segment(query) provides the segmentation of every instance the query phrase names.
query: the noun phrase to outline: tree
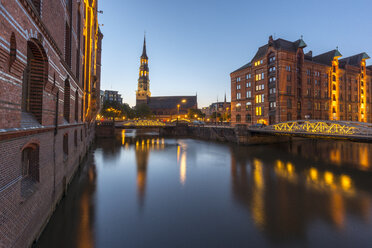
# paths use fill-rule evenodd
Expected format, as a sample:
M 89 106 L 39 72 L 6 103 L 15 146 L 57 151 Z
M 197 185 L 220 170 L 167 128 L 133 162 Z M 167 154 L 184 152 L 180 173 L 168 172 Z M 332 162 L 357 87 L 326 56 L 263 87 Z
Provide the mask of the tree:
M 103 104 L 102 108 L 101 113 L 102 116 L 109 119 L 112 118 L 112 120 L 113 120 L 118 117 L 122 116 L 123 112 L 123 107 L 121 103 L 110 101 L 105 101 Z
M 124 103 L 122 107 L 123 108 L 123 112 L 124 116 L 128 119 L 132 119 L 136 117 L 135 110 L 130 107 L 127 103 Z
M 152 112 L 148 105 L 146 104 L 140 104 L 135 107 L 135 116 L 138 118 L 148 118 L 152 116 Z
M 202 110 L 198 109 L 189 109 L 188 112 L 188 118 L 191 119 L 204 118 L 205 116 L 205 114 L 200 111 Z

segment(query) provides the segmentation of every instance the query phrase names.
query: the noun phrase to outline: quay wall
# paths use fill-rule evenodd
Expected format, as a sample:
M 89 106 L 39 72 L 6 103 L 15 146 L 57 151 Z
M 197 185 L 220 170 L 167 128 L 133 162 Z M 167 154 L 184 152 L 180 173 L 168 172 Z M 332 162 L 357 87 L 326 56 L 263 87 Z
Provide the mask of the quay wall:
M 29 247 L 40 235 L 60 200 L 66 192 L 68 186 L 80 164 L 84 159 L 95 137 L 95 129 L 93 124 L 89 125 L 79 124 L 81 125 L 71 125 L 61 126 L 55 134 L 55 129 L 49 130 L 27 131 L 28 135 L 17 135 L 17 133 L 8 133 L 6 135 L 0 135 L 0 247 Z M 39 165 L 38 169 L 39 175 L 38 181 L 32 180 L 28 177 L 22 176 L 22 149 L 32 143 L 38 145 L 39 153 Z M 63 153 L 63 139 L 66 134 L 70 137 L 68 140 L 68 154 Z
M 244 128 L 235 127 L 235 128 L 216 127 L 188 126 L 175 126 L 173 127 L 167 127 L 160 129 L 160 135 L 164 136 L 181 137 L 190 137 L 194 138 L 220 142 L 227 142 L 234 143 L 242 145 L 250 145 L 267 144 L 292 141 L 293 137 L 287 136 L 280 136 L 260 134 L 255 134 Z

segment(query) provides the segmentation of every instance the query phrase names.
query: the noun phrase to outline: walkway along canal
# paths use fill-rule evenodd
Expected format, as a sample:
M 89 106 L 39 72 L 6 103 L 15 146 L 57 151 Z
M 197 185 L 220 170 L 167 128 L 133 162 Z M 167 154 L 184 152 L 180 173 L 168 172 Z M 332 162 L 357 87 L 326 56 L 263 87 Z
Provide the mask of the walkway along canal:
M 308 139 L 286 143 L 252 146 L 241 146 L 188 139 L 161 138 L 155 133 L 137 133 L 131 130 L 123 130 L 113 139 L 99 139 L 72 183 L 67 195 L 58 207 L 36 246 L 39 247 L 249 247 L 352 247 L 357 241 L 360 247 L 372 247 L 372 212 L 372 144 L 343 141 L 313 140 Z

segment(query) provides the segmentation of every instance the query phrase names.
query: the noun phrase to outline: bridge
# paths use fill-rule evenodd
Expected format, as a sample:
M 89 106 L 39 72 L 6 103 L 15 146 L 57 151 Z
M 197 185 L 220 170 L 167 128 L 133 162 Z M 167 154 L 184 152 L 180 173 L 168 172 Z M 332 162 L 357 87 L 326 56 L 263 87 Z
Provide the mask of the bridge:
M 260 127 L 248 127 L 248 130 L 255 133 L 282 135 L 300 136 L 323 137 L 335 138 L 356 139 L 372 140 L 372 124 L 368 123 L 343 121 L 319 120 L 298 120 L 294 121 L 289 121 L 276 124 L 268 126 Z

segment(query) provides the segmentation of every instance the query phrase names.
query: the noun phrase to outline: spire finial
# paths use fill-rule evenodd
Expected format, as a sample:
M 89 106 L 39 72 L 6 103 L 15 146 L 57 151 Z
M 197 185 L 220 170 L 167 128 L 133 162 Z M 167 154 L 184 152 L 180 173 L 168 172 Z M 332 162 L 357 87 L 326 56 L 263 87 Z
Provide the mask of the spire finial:
M 301 41 L 303 39 L 303 35 L 301 35 Z

